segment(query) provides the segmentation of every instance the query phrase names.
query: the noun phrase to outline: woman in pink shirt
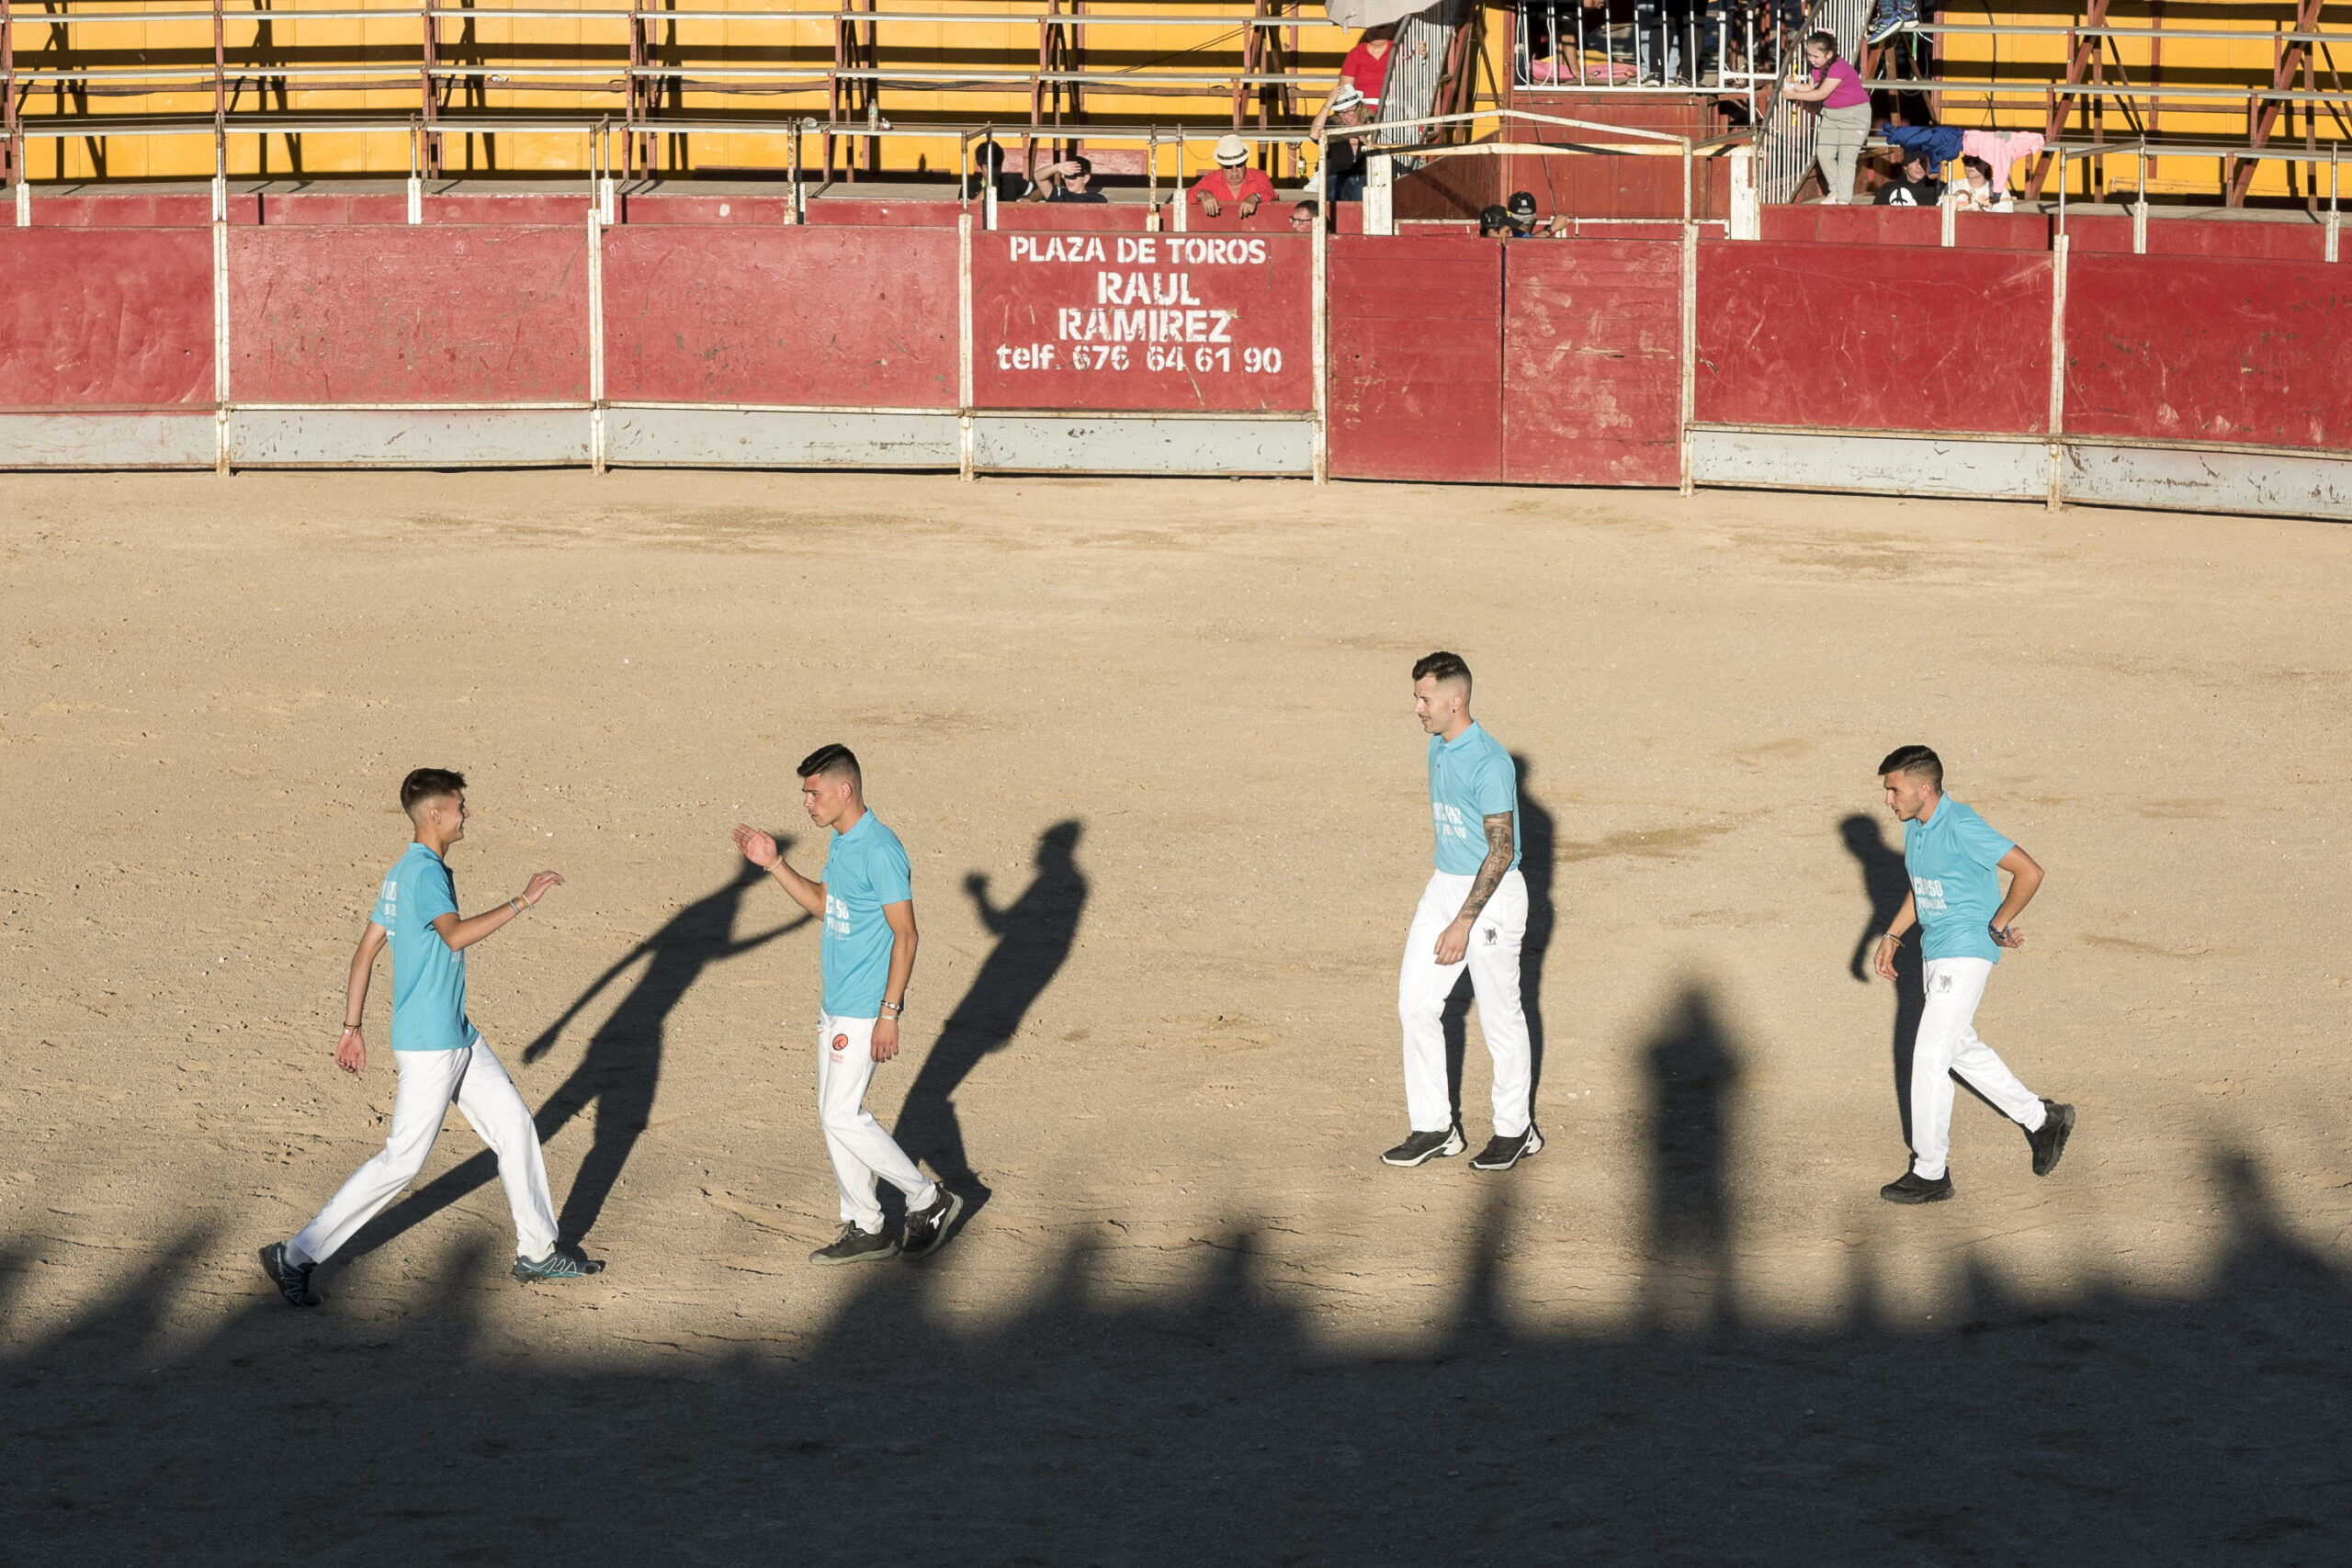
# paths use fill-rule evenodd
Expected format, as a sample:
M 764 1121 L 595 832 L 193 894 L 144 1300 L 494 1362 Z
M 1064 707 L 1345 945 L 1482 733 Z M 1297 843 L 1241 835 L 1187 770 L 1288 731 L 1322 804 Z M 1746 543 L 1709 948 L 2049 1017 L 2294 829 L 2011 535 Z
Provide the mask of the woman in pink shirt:
M 1804 47 L 1810 74 L 1784 85 L 1784 96 L 1792 102 L 1817 107 L 1816 159 L 1826 186 L 1825 204 L 1847 205 L 1854 193 L 1859 155 L 1871 126 L 1871 99 L 1856 68 L 1838 54 L 1836 36 L 1825 30 L 1808 34 Z

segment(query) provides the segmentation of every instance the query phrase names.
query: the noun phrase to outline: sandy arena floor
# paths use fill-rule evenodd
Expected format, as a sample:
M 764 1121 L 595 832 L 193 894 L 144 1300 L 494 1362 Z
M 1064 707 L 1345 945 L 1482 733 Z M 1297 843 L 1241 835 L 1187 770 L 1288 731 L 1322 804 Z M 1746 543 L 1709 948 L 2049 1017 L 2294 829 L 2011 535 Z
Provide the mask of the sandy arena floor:
M 737 1563 L 2340 1562 L 2352 1555 L 2352 1178 L 2343 1038 L 2352 965 L 2340 907 L 2352 534 L 2325 525 L 1813 497 L 900 478 L 567 474 L 0 478 L 0 789 L 8 804 L 0 1152 L 0 1561 L 132 1563 L 542 1562 Z M 344 969 L 380 874 L 406 841 L 397 781 L 421 763 L 466 771 L 475 826 L 451 860 L 469 910 L 553 866 L 570 884 L 469 955 L 472 1011 L 540 1112 L 559 1203 L 608 1273 L 566 1290 L 513 1285 L 506 1207 L 473 1135 L 455 1117 L 420 1184 L 321 1274 L 322 1309 L 285 1309 L 254 1265 L 379 1143 L 392 1088 L 379 966 L 364 1080 L 331 1066 Z M 1402 1131 L 1394 968 L 1430 850 L 1410 660 L 1445 645 L 1475 665 L 1479 717 L 1522 758 L 1540 963 L 1542 1156 L 1505 1177 L 1375 1163 Z M 903 1061 L 880 1071 L 868 1104 L 935 1163 L 968 1162 L 977 1213 L 934 1261 L 825 1272 L 802 1260 L 834 1227 L 831 1180 L 813 1120 L 817 937 L 776 887 L 739 876 L 730 825 L 767 824 L 819 863 L 789 768 L 829 739 L 861 752 L 871 802 L 910 845 L 924 939 Z M 1963 1094 L 1954 1122 L 1956 1202 L 1905 1212 L 1875 1197 L 1905 1162 L 1892 1066 L 1899 998 L 1858 965 L 1902 879 L 1871 764 L 1913 739 L 2051 874 L 1978 1021 L 2032 1088 L 2081 1108 L 2065 1164 L 2037 1181 L 2017 1130 Z M 1487 1134 L 1486 1059 L 1472 1021 L 1464 1098 L 1473 1145 Z

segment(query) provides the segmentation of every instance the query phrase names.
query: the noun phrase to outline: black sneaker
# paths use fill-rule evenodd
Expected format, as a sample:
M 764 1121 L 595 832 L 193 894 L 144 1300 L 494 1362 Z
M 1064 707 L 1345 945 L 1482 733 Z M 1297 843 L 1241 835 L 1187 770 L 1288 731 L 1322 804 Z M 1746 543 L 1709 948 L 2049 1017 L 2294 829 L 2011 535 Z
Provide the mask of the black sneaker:
M 1418 1167 L 1435 1157 L 1457 1156 L 1467 1146 L 1457 1123 L 1442 1132 L 1414 1132 L 1401 1144 L 1384 1153 L 1380 1158 L 1387 1165 L 1403 1168 Z
M 2075 1109 L 2070 1104 L 2053 1102 L 2044 1099 L 2045 1119 L 2041 1128 L 2028 1134 L 2032 1152 L 2032 1171 L 2038 1178 L 2049 1175 L 2058 1165 L 2076 1120 Z
M 270 1244 L 259 1250 L 259 1258 L 264 1270 L 288 1303 L 297 1308 L 316 1306 L 322 1299 L 310 1289 L 309 1281 L 315 1264 L 294 1265 L 289 1260 L 287 1243 Z
M 1907 1171 L 1902 1178 L 1881 1188 L 1881 1197 L 1889 1201 L 1901 1204 L 1922 1204 L 1948 1200 L 1953 1196 L 1954 1189 L 1949 1176 L 1930 1180 L 1921 1178 L 1914 1171 Z
M 854 1224 L 845 1224 L 839 1237 L 833 1243 L 810 1252 L 811 1264 L 828 1266 L 884 1260 L 899 1253 L 899 1243 L 880 1233 L 865 1233 Z
M 920 1212 L 909 1213 L 905 1221 L 902 1254 L 906 1258 L 921 1258 L 938 1249 L 948 1238 L 965 1206 L 963 1199 L 941 1186 L 931 1206 Z
M 1483 1171 L 1498 1171 L 1510 1169 L 1521 1159 L 1538 1153 L 1545 1145 L 1540 1132 L 1532 1122 L 1527 1130 L 1520 1135 L 1507 1137 L 1498 1134 L 1492 1137 L 1488 1145 L 1470 1163 L 1472 1168 Z

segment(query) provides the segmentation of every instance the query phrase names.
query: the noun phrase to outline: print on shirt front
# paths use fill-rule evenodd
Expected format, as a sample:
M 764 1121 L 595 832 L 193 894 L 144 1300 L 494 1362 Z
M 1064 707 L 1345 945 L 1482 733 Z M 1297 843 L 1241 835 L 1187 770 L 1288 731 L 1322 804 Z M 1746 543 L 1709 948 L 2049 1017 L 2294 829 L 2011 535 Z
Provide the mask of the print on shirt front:
M 1904 853 L 1918 920 L 1923 928 L 1922 954 L 1925 960 L 1972 957 L 1998 962 L 2002 953 L 1987 929 L 2000 904 L 2000 886 L 1996 868 L 2015 844 L 1994 829 L 1971 807 L 1945 795 L 1926 820 L 1904 823 Z
M 389 933 L 393 967 L 393 1012 L 390 1041 L 394 1051 L 452 1051 L 467 1047 L 479 1038 L 467 1018 L 464 954 L 450 948 L 431 923 L 442 915 L 458 913 L 453 879 L 445 863 L 424 845 L 413 842 L 384 879 L 372 920 Z
M 886 905 L 911 900 L 910 866 L 899 839 L 869 809 L 848 832 L 834 834 L 823 874 L 826 908 L 820 947 L 823 989 L 822 1010 L 830 1017 L 864 1020 L 879 1017 L 894 939 L 882 912 Z
M 1451 742 L 1432 735 L 1428 749 L 1429 784 L 1436 841 L 1434 858 L 1435 869 L 1451 874 L 1476 875 L 1487 854 L 1483 818 L 1510 812 L 1512 821 L 1512 868 L 1520 865 L 1522 855 L 1516 787 L 1516 766 L 1508 750 L 1475 722 Z

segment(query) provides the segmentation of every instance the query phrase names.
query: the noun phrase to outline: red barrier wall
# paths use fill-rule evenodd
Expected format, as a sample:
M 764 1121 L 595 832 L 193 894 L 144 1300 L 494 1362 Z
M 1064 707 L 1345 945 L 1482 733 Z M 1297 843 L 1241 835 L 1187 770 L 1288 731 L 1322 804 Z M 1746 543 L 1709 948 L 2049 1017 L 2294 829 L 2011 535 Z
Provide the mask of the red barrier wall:
M 957 237 L 954 231 L 795 227 L 756 229 L 689 225 L 644 225 L 607 230 L 604 243 L 605 393 L 614 400 L 952 409 L 957 406 Z
M 2147 254 L 2273 259 L 2318 263 L 2324 259 L 2324 230 L 2317 221 L 2279 220 L 2267 216 L 2258 219 L 2152 219 L 2147 227 Z M 2132 254 L 2132 222 L 2128 217 L 2070 214 L 2066 222 L 2071 249 L 2077 257 L 2086 252 Z
M 2069 433 L 2352 450 L 2352 266 L 2144 255 L 2070 257 L 2067 300 L 2066 427 Z
M 1329 253 L 1329 388 L 1327 426 L 1329 470 L 1335 477 L 1494 483 L 1502 476 L 1502 244 L 1454 236 L 1375 238 L 1336 236 Z
M 1697 325 L 1696 419 L 1706 423 L 1955 433 L 2030 434 L 2047 430 L 2052 258 L 2046 254 L 1911 247 L 1840 248 L 1758 242 L 1701 243 Z
M 1314 405 L 1312 239 L 1296 235 L 1008 234 L 973 234 L 974 405 L 981 408 L 1130 411 L 1311 411 Z
M 209 229 L 90 230 L 0 228 L 0 273 L 8 282 L 0 291 L 0 409 L 136 409 L 212 404 L 215 380 L 211 236 Z
M 1513 483 L 1652 485 L 1679 483 L 1679 339 L 1680 245 L 1668 241 L 1522 242 L 1501 246 L 1504 268 L 1501 479 Z
M 1933 209 L 1816 204 L 1798 206 L 1767 205 L 1760 209 L 1760 239 L 1770 242 L 1941 246 L 1941 212 Z M 2053 221 L 2039 213 L 1956 213 L 1953 248 L 2049 251 Z
M 410 226 L 238 230 L 230 233 L 231 393 L 240 401 L 435 403 L 585 400 L 589 393 L 587 231 L 583 222 L 561 228 Z

